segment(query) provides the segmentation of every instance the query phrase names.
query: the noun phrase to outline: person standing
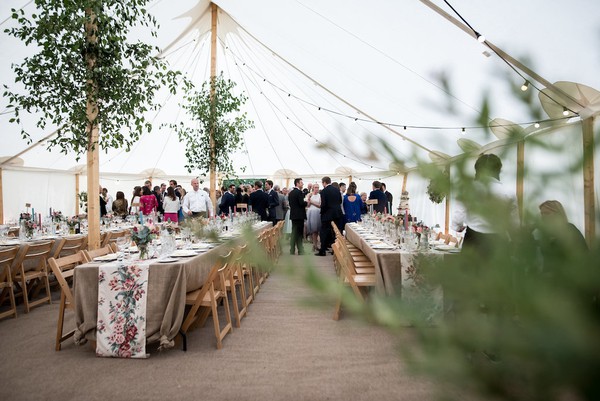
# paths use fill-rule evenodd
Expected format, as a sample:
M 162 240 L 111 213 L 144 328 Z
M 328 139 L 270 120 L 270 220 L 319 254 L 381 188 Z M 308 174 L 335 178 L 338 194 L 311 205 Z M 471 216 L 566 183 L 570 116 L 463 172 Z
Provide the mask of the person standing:
M 269 195 L 262 190 L 262 182 L 257 180 L 255 183 L 255 190 L 250 193 L 249 200 L 249 204 L 252 208 L 252 211 L 256 213 L 261 217 L 261 221 L 268 221 L 267 210 L 269 206 Z
M 153 212 L 156 212 L 158 205 L 156 198 L 152 191 L 145 185 L 142 189 L 142 195 L 140 198 L 140 209 L 145 216 L 149 215 Z
M 191 179 L 192 190 L 184 196 L 182 208 L 184 213 L 187 217 L 203 217 L 210 218 L 213 214 L 213 207 L 210 198 L 206 192 L 200 189 L 198 178 Z
M 153 192 L 157 202 L 157 212 L 161 214 L 165 214 L 164 213 L 163 203 L 164 197 L 161 192 L 161 187 L 159 186 L 155 186 Z
M 113 198 L 109 193 L 106 187 L 102 189 L 102 194 L 106 203 L 106 208 L 108 214 L 112 210 Z
M 106 215 L 107 213 L 107 204 L 105 199 L 103 196 L 103 190 L 102 186 L 99 186 L 99 190 L 100 206 L 100 215 L 101 217 Z
M 321 195 L 319 192 L 319 185 L 315 182 L 312 187 L 312 192 L 308 194 L 305 198 L 308 206 L 306 214 L 306 232 L 311 238 L 313 245 L 313 251 L 319 251 L 318 237 L 321 230 L 321 217 L 320 213 L 321 201 Z
M 284 203 L 285 201 L 285 196 L 281 192 L 279 185 L 274 185 L 272 192 L 274 192 L 278 197 L 278 204 L 275 208 L 275 214 L 273 222 L 273 225 L 275 225 L 280 221 L 284 220 L 286 211 L 288 206 Z
M 170 221 L 174 223 L 178 223 L 179 221 L 178 215 L 181 204 L 179 199 L 175 193 L 174 187 L 171 186 L 167 188 L 167 193 L 163 200 L 164 216 L 163 221 L 166 222 Z
M 273 181 L 269 180 L 266 180 L 265 185 L 265 189 L 268 196 L 268 213 L 269 221 L 272 221 L 272 224 L 275 225 L 277 221 L 276 216 L 276 209 L 279 204 L 279 199 L 278 194 L 273 188 Z
M 319 256 L 326 256 L 326 251 L 333 243 L 335 239 L 333 233 L 331 222 L 340 218 L 341 212 L 341 201 L 342 201 L 339 190 L 331 185 L 331 178 L 327 176 L 322 178 L 323 189 L 321 192 L 321 234 L 320 232 L 321 245 L 320 250 L 314 255 Z
M 220 209 L 221 213 L 228 216 L 231 213 L 233 213 L 236 206 L 235 188 L 235 184 L 230 184 L 227 191 L 225 191 L 220 204 Z
M 377 200 L 378 202 L 377 204 L 373 205 L 373 209 L 375 213 L 384 213 L 387 208 L 387 199 L 385 193 L 381 189 L 381 184 L 378 180 L 372 182 L 372 189 L 373 189 L 369 195 L 369 200 Z
M 344 196 L 343 204 L 345 213 L 345 219 L 346 223 L 349 223 L 361 221 L 362 201 L 360 197 L 356 195 L 356 184 L 353 182 L 351 182 L 348 187 L 347 193 Z
M 384 193 L 386 197 L 387 203 L 386 207 L 389 214 L 394 214 L 392 213 L 393 209 L 393 196 L 388 190 L 387 192 L 387 187 L 385 183 L 381 182 L 381 188 Z
M 304 199 L 303 188 L 303 182 L 302 178 L 297 178 L 293 181 L 295 186 L 293 190 L 289 192 L 288 199 L 290 211 L 290 218 L 292 226 L 290 245 L 290 254 L 294 255 L 297 247 L 299 256 L 304 253 L 303 242 L 303 235 L 304 221 L 306 218 L 306 209 L 307 203 Z

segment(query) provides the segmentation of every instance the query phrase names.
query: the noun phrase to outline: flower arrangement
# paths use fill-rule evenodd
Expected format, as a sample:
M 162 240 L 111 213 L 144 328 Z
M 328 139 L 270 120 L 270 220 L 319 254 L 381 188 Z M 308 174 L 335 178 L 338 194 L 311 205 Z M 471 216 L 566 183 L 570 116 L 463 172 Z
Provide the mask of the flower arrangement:
M 22 219 L 21 222 L 21 228 L 24 229 L 25 236 L 30 239 L 33 235 L 34 230 L 37 228 L 37 223 L 36 223 L 30 219 L 28 220 Z
M 62 222 L 65 218 L 61 211 L 53 211 L 51 217 L 53 222 L 58 223 Z
M 31 221 L 32 217 L 30 213 L 26 212 L 22 212 L 24 213 L 20 213 L 19 221 Z
M 163 224 L 163 229 L 167 231 L 168 234 L 172 234 L 176 231 L 177 223 L 173 223 L 170 219 L 168 221 Z
M 74 229 L 79 223 L 80 225 L 80 220 L 78 216 L 73 216 L 69 218 L 67 218 L 66 222 L 69 227 L 69 228 Z
M 140 245 L 144 246 L 151 242 L 159 233 L 158 227 L 152 224 L 147 224 L 142 226 L 136 226 L 131 229 L 131 240 L 139 247 Z

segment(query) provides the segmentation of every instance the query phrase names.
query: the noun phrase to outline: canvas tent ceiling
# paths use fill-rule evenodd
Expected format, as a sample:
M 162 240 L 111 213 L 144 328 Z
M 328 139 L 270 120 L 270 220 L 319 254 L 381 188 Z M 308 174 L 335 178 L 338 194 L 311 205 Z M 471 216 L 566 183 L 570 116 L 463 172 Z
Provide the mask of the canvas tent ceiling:
M 416 154 L 423 159 L 428 159 L 427 149 L 454 155 L 462 152 L 458 139 L 470 140 L 483 145 L 496 139 L 490 132 L 472 127 L 481 107 L 482 93 L 490 95 L 492 115 L 518 122 L 531 121 L 525 109 L 510 94 L 504 74 L 513 74 L 499 58 L 482 56 L 483 47 L 419 2 L 381 2 L 368 6 L 363 2 L 300 0 L 292 2 L 262 1 L 215 1 L 222 10 L 219 15 L 219 68 L 250 96 L 246 108 L 257 127 L 245 135 L 247 153 L 236 156 L 236 165 L 251 176 L 272 176 L 276 170 L 292 170 L 301 175 L 318 176 L 346 168 L 362 173 L 365 179 L 381 176 L 393 161 L 388 155 L 378 154 L 379 160 L 373 160 L 367 137 L 385 140 L 401 158 L 409 158 Z M 519 57 L 530 57 L 537 71 L 551 82 L 568 79 L 600 89 L 598 31 L 600 24 L 600 5 L 581 0 L 568 4 L 572 12 L 565 12 L 563 4 L 538 0 L 525 3 L 512 0 L 497 3 L 465 1 L 453 3 L 472 24 L 490 40 Z M 157 0 L 149 7 L 161 23 L 157 45 L 166 49 L 165 56 L 174 68 L 184 70 L 199 84 L 207 79 L 209 17 L 204 13 L 209 2 L 195 0 L 172 2 Z M 164 105 L 159 114 L 150 116 L 156 128 L 138 143 L 132 152 L 117 150 L 101 156 L 101 171 L 104 176 L 129 173 L 142 177 L 144 171 L 158 169 L 170 176 L 184 176 L 183 146 L 169 129 L 160 125 L 185 119 L 178 106 L 180 98 L 162 94 Z M 22 156 L 24 166 L 61 170 L 75 169 L 78 163 L 72 155 L 64 155 L 38 147 Z M 7 55 L 0 63 L 2 82 L 12 83 L 10 64 L 21 60 L 31 51 L 2 32 L 0 39 L 0 53 Z M 14 155 L 25 147 L 18 134 L 20 128 L 7 123 L 8 115 L 3 114 L 0 121 L 5 142 L 0 156 Z M 10 6 L 18 8 L 28 4 L 24 11 L 32 12 L 33 5 L 23 0 L 5 0 L 0 5 L 0 20 L 5 28 L 14 24 L 8 18 Z M 377 120 L 401 125 L 394 128 L 424 148 L 415 147 L 379 124 L 363 121 L 366 116 L 355 109 L 362 110 Z M 451 82 L 451 104 L 435 77 L 445 73 Z M 456 127 L 452 129 L 400 129 L 404 126 Z M 50 133 L 34 131 L 34 141 Z M 0 111 L 5 111 L 6 99 L 1 99 Z M 567 60 L 578 60 L 575 70 Z M 322 148 L 328 143 L 336 150 Z

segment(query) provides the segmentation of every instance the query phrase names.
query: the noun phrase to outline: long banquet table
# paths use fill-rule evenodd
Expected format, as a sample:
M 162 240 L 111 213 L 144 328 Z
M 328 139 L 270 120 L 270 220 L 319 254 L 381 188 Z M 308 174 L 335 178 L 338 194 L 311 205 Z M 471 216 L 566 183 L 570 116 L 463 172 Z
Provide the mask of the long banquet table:
M 146 340 L 147 344 L 159 341 L 162 348 L 171 348 L 184 318 L 186 292 L 200 288 L 204 283 L 212 267 L 219 257 L 226 254 L 231 244 L 226 242 L 196 256 L 180 259 L 172 263 L 159 263 L 154 260 L 149 261 L 148 290 L 146 312 Z M 101 263 L 93 262 L 76 267 L 74 277 L 74 294 L 76 311 L 76 322 L 75 343 L 82 344 L 89 340 L 96 340 L 96 331 L 98 307 L 98 268 Z M 254 226 L 255 233 L 273 225 L 269 222 Z
M 435 261 L 443 261 L 444 258 L 454 256 L 453 253 L 430 250 L 426 252 L 413 252 L 397 249 L 374 249 L 369 243 L 355 228 L 354 224 L 347 224 L 345 228 L 346 238 L 363 252 L 375 266 L 377 282 L 377 291 L 383 294 L 400 296 L 403 301 L 413 301 L 423 303 L 423 298 L 428 298 L 431 310 L 429 312 L 439 316 L 443 309 L 443 295 L 441 286 L 437 285 L 424 289 L 422 283 L 415 282 L 415 277 L 419 277 L 418 257 L 423 258 L 429 258 Z

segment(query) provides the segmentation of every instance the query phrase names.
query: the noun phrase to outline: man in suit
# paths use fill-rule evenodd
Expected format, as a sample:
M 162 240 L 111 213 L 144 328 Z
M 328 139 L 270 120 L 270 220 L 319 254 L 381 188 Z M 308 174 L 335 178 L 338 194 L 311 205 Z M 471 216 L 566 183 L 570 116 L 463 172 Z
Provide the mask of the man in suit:
M 225 191 L 222 197 L 220 205 L 219 205 L 221 213 L 225 215 L 228 215 L 233 212 L 236 205 L 235 198 L 235 184 L 230 184 L 227 191 Z
M 261 186 L 263 185 L 261 181 L 255 181 L 254 188 L 256 189 L 249 195 L 249 204 L 252 208 L 252 211 L 256 213 L 261 217 L 261 221 L 268 221 L 267 210 L 269 206 L 269 198 L 268 194 L 263 191 Z
M 292 228 L 290 246 L 290 254 L 294 256 L 296 247 L 297 247 L 299 256 L 304 253 L 303 244 L 303 234 L 304 222 L 306 218 L 306 209 L 307 203 L 304 199 L 304 195 L 302 191 L 303 187 L 303 182 L 302 178 L 296 178 L 294 181 L 295 188 L 288 194 L 288 201 L 290 209 L 290 219 L 292 223 Z
M 385 183 L 381 182 L 381 189 L 384 193 L 386 197 L 387 204 L 388 210 L 386 211 L 390 214 L 394 214 L 392 213 L 393 207 L 393 194 L 388 191 Z
M 265 180 L 265 189 L 268 196 L 268 215 L 270 222 L 271 220 L 274 226 L 277 222 L 276 213 L 276 209 L 279 204 L 279 197 L 277 192 L 273 188 L 273 181 L 269 180 Z
M 332 186 L 330 177 L 326 176 L 322 178 L 323 188 L 321 192 L 321 229 L 320 233 L 321 243 L 320 250 L 314 255 L 319 256 L 326 256 L 326 251 L 333 243 L 335 239 L 333 233 L 331 222 L 340 218 L 341 214 L 341 198 L 339 189 Z
M 379 200 L 377 204 L 373 205 L 373 209 L 375 213 L 384 213 L 387 208 L 387 199 L 385 193 L 381 189 L 381 184 L 378 180 L 372 182 L 372 187 L 373 189 L 369 195 L 369 201 L 374 199 Z

